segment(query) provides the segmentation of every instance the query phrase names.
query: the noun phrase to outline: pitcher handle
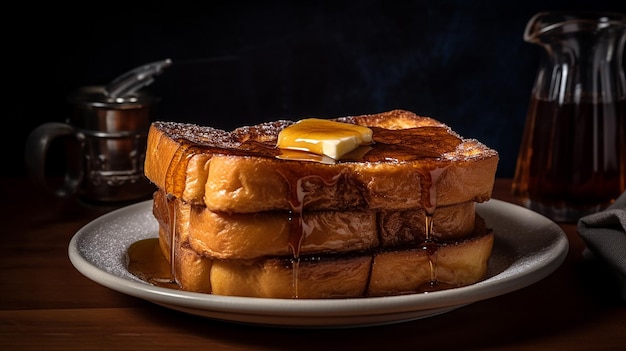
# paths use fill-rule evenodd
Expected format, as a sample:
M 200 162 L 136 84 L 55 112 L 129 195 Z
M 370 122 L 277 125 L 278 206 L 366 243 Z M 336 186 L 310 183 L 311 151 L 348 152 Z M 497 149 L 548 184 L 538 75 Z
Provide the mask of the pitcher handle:
M 25 149 L 25 160 L 27 172 L 33 183 L 45 191 L 58 197 L 67 198 L 76 193 L 83 177 L 83 159 L 79 154 L 76 158 L 79 163 L 74 167 L 67 165 L 65 170 L 63 183 L 56 187 L 51 185 L 45 172 L 48 150 L 53 140 L 62 137 L 74 137 L 82 144 L 80 133 L 76 133 L 76 130 L 70 124 L 55 122 L 49 122 L 41 125 L 34 129 L 27 137 Z

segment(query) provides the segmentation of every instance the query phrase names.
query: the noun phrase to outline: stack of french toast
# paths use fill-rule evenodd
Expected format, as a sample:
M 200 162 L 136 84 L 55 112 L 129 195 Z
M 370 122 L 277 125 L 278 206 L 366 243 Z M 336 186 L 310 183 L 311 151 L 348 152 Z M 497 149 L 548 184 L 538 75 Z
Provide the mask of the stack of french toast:
M 490 200 L 498 161 L 498 153 L 476 140 L 463 138 L 442 122 L 401 109 L 376 114 L 325 119 L 333 124 L 314 125 L 322 120 L 307 120 L 318 134 L 298 134 L 299 121 L 282 120 L 225 131 L 206 126 L 164 121 L 154 122 L 149 131 L 144 174 L 159 188 L 154 195 L 153 213 L 159 224 L 159 244 L 163 255 L 170 262 L 172 279 L 181 289 L 221 295 L 280 298 L 337 298 L 387 296 L 438 290 L 469 285 L 485 278 L 494 240 L 493 232 L 476 212 L 476 203 Z M 306 140 L 310 146 L 320 143 L 342 155 L 313 151 L 314 147 L 281 145 L 279 141 L 288 131 L 294 140 Z M 354 146 L 347 145 L 342 128 L 366 137 Z

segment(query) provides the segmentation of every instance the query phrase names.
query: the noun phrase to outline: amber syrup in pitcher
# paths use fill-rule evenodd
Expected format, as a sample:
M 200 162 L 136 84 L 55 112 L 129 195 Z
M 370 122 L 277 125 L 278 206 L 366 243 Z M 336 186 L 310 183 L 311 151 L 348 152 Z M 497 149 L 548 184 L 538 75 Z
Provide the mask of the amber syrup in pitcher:
M 604 209 L 625 191 L 626 173 L 626 100 L 608 104 L 583 102 L 579 104 L 569 103 L 559 105 L 557 101 L 546 101 L 533 97 L 531 101 L 514 179 L 513 192 L 526 207 L 544 214 L 556 221 L 565 222 L 573 222 L 585 215 Z

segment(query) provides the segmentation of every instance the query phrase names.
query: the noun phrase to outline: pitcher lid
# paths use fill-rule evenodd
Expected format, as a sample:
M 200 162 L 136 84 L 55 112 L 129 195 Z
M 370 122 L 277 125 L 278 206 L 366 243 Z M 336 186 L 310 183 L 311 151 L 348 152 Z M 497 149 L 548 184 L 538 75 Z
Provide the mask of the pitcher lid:
M 622 30 L 626 29 L 626 14 L 613 12 L 575 11 L 547 11 L 535 14 L 529 21 L 526 26 L 524 33 L 524 40 L 530 42 L 537 41 L 539 37 L 546 35 L 552 35 L 565 34 L 586 31 L 597 31 L 606 29 L 610 27 L 620 28 Z
M 106 94 L 106 90 L 104 86 L 85 86 L 77 89 L 68 95 L 67 101 L 75 105 L 83 105 L 95 107 L 114 109 L 133 109 L 155 104 L 159 99 L 143 91 L 136 92 L 123 98 L 112 98 Z

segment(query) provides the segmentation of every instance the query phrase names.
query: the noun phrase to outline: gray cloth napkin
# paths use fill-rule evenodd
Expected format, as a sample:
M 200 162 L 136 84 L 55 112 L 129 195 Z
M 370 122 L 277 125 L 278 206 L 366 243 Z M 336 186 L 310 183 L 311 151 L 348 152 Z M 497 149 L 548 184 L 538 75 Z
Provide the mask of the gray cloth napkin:
M 582 238 L 588 246 L 589 250 L 606 263 L 614 270 L 617 277 L 617 282 L 621 290 L 621 297 L 626 300 L 626 191 L 610 206 L 606 209 L 597 213 L 582 217 L 578 222 L 578 231 Z

